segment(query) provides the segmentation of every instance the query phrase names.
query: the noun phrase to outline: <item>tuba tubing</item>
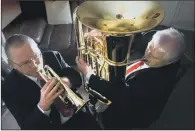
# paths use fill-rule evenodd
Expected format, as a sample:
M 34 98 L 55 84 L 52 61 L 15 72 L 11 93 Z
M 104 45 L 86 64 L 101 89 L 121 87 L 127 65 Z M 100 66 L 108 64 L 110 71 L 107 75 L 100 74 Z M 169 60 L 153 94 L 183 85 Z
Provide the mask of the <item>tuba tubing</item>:
M 73 15 L 74 28 L 76 35 L 76 39 L 78 50 L 77 48 L 78 52 L 78 56 L 81 57 L 83 57 L 83 54 L 80 52 L 87 47 L 85 46 L 86 47 L 80 45 L 85 43 L 84 41 L 84 37 L 81 36 L 84 36 L 83 32 L 81 31 L 82 29 L 81 23 L 80 22 L 76 16 L 76 12 L 78 8 L 79 7 L 77 7 L 74 12 Z M 90 88 L 90 86 L 89 88 L 87 83 L 86 85 L 84 81 L 84 88 L 86 91 L 88 93 L 94 97 L 95 98 L 102 103 L 106 105 L 110 105 L 112 102 L 109 100 L 107 98 L 96 91 Z M 93 55 L 92 53 L 91 55 Z M 84 49 L 81 49 L 82 48 Z

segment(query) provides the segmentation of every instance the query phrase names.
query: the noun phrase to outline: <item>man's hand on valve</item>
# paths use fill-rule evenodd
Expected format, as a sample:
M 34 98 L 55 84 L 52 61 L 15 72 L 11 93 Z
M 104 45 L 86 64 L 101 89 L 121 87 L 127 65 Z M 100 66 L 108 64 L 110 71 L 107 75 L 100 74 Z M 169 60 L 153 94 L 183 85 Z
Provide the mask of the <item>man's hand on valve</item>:
M 91 30 L 91 31 L 84 34 L 84 37 L 93 36 L 91 37 L 96 36 L 102 36 L 102 33 L 97 30 Z
M 51 105 L 54 101 L 64 90 L 64 89 L 60 83 L 56 78 L 53 78 L 47 82 L 43 87 L 41 90 L 41 96 L 39 104 L 40 108 L 44 111 L 50 110 L 50 107 Z M 63 76 L 62 80 L 64 83 L 65 84 L 70 88 L 71 86 L 71 84 L 68 78 L 64 77 Z
M 92 72 L 90 73 L 94 73 L 94 72 L 91 67 L 92 66 L 87 65 L 87 63 L 85 63 L 85 62 L 81 57 L 80 59 L 77 55 L 76 60 L 76 62 L 78 69 L 82 74 L 86 76 L 88 74 L 86 73 Z

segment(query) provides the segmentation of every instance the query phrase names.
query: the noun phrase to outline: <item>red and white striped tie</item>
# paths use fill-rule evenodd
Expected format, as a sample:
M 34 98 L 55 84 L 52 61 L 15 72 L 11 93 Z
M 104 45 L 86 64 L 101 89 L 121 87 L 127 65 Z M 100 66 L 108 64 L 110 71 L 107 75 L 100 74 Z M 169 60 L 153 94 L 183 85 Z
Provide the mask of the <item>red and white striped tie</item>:
M 143 65 L 145 63 L 143 61 L 139 61 L 127 67 L 126 72 L 125 78 L 126 78 L 137 69 Z

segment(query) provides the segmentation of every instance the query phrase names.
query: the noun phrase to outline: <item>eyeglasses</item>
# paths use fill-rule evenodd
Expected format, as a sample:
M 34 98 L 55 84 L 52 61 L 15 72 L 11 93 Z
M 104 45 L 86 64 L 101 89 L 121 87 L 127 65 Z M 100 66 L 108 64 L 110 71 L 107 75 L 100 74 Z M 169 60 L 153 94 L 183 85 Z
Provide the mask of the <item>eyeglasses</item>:
M 20 67 L 26 67 L 27 65 L 31 65 L 33 61 L 35 61 L 39 60 L 40 57 L 41 59 L 42 54 L 40 53 L 38 53 L 36 54 L 28 60 L 21 63 L 17 63 L 11 60 L 10 61 L 16 65 Z

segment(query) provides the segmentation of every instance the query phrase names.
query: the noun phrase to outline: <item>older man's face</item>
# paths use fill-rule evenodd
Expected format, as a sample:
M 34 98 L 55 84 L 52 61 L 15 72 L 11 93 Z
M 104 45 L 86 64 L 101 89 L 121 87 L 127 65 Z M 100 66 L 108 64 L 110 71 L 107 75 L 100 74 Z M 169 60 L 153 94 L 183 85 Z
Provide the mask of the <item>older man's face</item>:
M 162 62 L 164 54 L 164 52 L 157 46 L 159 45 L 155 45 L 154 47 L 154 44 L 152 40 L 149 42 L 149 43 L 147 48 L 145 52 L 145 57 L 147 60 L 146 64 L 151 67 L 157 67 L 161 65 L 163 61 Z
M 34 64 L 32 60 L 35 60 L 33 61 L 37 64 L 41 64 L 40 63 L 42 60 L 41 53 L 39 49 L 32 49 L 30 45 L 26 44 L 22 45 L 24 46 L 18 47 L 10 48 L 10 59 L 14 69 L 15 69 L 24 74 L 31 76 L 37 77 L 38 75 L 38 73 L 36 71 L 37 69 Z

